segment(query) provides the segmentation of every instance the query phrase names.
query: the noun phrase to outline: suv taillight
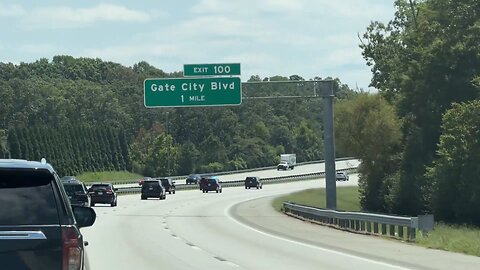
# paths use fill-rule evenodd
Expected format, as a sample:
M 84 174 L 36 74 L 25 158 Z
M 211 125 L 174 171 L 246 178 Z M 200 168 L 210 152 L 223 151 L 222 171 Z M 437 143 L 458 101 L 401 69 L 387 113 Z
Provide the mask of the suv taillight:
M 63 260 L 62 264 L 63 266 L 62 270 L 80 270 L 82 265 L 82 248 L 81 241 L 79 233 L 75 227 L 62 227 L 63 256 Z
M 106 189 L 106 194 L 112 194 L 112 190 L 110 189 Z

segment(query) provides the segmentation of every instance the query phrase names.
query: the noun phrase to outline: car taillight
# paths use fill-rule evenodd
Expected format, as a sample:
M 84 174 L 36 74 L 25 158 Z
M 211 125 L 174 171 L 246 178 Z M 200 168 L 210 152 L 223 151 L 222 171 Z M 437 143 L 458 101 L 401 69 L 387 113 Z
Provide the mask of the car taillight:
M 76 228 L 72 227 L 62 227 L 63 256 L 63 270 L 80 270 L 82 265 L 82 251 L 80 235 Z
M 112 194 L 112 190 L 111 189 L 107 189 L 106 192 L 106 194 Z

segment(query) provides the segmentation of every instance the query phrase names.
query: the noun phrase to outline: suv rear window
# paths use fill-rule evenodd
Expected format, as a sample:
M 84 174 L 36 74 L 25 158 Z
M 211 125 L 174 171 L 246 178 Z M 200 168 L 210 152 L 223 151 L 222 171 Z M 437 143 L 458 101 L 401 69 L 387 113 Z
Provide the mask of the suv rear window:
M 15 170 L 7 169 L 5 170 L 0 170 L 0 226 L 11 225 L 44 225 L 59 224 L 59 219 L 56 206 L 55 196 L 52 185 L 52 181 L 54 181 L 53 175 L 49 171 Z
M 109 189 L 109 185 L 92 185 L 91 188 L 93 190 L 104 190 Z
M 157 181 L 145 181 L 142 186 L 145 187 L 152 187 L 159 186 L 159 182 Z
M 64 188 L 67 194 L 69 195 L 73 195 L 77 193 L 85 193 L 85 191 L 82 185 L 80 184 L 64 184 Z

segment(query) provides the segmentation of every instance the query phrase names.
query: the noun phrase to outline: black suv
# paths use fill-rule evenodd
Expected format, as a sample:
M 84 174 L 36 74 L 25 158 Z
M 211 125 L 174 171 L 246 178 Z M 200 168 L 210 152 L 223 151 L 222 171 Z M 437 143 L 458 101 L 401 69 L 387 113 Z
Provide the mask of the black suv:
M 91 197 L 91 206 L 95 206 L 96 203 L 110 204 L 112 208 L 113 207 L 117 206 L 117 197 L 116 190 L 111 183 L 95 183 L 88 190 Z
M 66 193 L 58 176 L 52 167 L 44 161 L 40 162 L 21 160 L 12 160 L 0 159 L 0 255 L 1 269 L 57 270 L 68 269 L 89 269 L 86 258 L 85 249 L 86 244 L 79 229 L 93 225 L 96 215 L 92 208 L 79 206 L 71 206 Z
M 187 185 L 192 184 L 198 184 L 201 178 L 201 176 L 197 174 L 191 174 L 191 176 L 190 174 L 186 180 L 186 183 Z
M 218 178 L 216 177 L 210 177 L 206 178 L 202 178 L 202 182 L 201 183 L 202 187 L 202 191 L 203 193 L 207 193 L 210 191 L 216 191 L 216 193 L 222 193 L 222 189 L 221 184 Z
M 166 198 L 166 191 L 161 182 L 162 181 L 156 180 L 144 180 L 141 190 L 141 200 L 145 200 L 151 197 L 158 198 L 161 200 L 165 200 Z
M 67 176 L 61 178 L 62 183 L 72 205 L 76 205 L 89 207 L 91 202 L 91 198 L 87 188 L 84 183 L 71 176 Z
M 168 192 L 170 194 L 175 194 L 176 189 L 175 185 L 175 181 L 169 178 L 162 178 L 158 180 L 162 181 L 161 182 L 167 193 Z
M 259 177 L 246 177 L 245 182 L 245 189 L 249 189 L 253 187 L 253 188 L 262 189 L 263 185 L 261 182 Z

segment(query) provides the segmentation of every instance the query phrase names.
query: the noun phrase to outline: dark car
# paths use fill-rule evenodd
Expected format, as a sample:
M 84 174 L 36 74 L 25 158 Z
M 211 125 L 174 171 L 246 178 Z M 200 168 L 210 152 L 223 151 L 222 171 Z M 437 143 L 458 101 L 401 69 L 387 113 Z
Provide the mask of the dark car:
M 145 200 L 149 198 L 158 198 L 162 200 L 166 199 L 166 191 L 162 184 L 160 180 L 145 180 L 142 185 L 141 192 L 141 200 Z
M 0 160 L 0 269 L 58 270 L 71 269 L 89 269 L 85 249 L 86 244 L 79 229 L 93 225 L 97 215 L 91 207 L 74 206 L 71 205 L 60 180 L 53 167 L 44 161 L 40 162 L 21 160 Z
M 201 178 L 201 176 L 197 174 L 191 174 L 191 176 L 190 174 L 186 180 L 186 183 L 187 185 L 192 184 L 199 184 L 199 182 Z
M 87 188 L 84 183 L 74 178 L 67 177 L 62 177 L 61 180 L 64 188 L 72 205 L 76 205 L 89 207 L 91 202 L 91 198 Z
M 111 183 L 95 183 L 88 190 L 91 197 L 91 206 L 95 206 L 95 204 L 100 203 L 105 204 L 109 204 L 113 207 L 117 206 L 117 197 L 116 190 Z
M 349 177 L 347 173 L 345 172 L 337 172 L 336 175 L 336 181 L 349 181 Z
M 168 192 L 170 194 L 175 194 L 176 189 L 175 185 L 175 181 L 169 178 L 162 178 L 158 180 L 162 181 L 161 182 L 167 193 Z
M 217 177 L 210 177 L 206 178 L 201 179 L 203 180 L 202 189 L 203 193 L 207 193 L 210 191 L 216 191 L 216 193 L 221 193 L 222 191 L 221 183 Z
M 246 177 L 245 182 L 245 189 L 249 189 L 253 187 L 253 188 L 262 189 L 263 185 L 261 182 L 259 177 Z

